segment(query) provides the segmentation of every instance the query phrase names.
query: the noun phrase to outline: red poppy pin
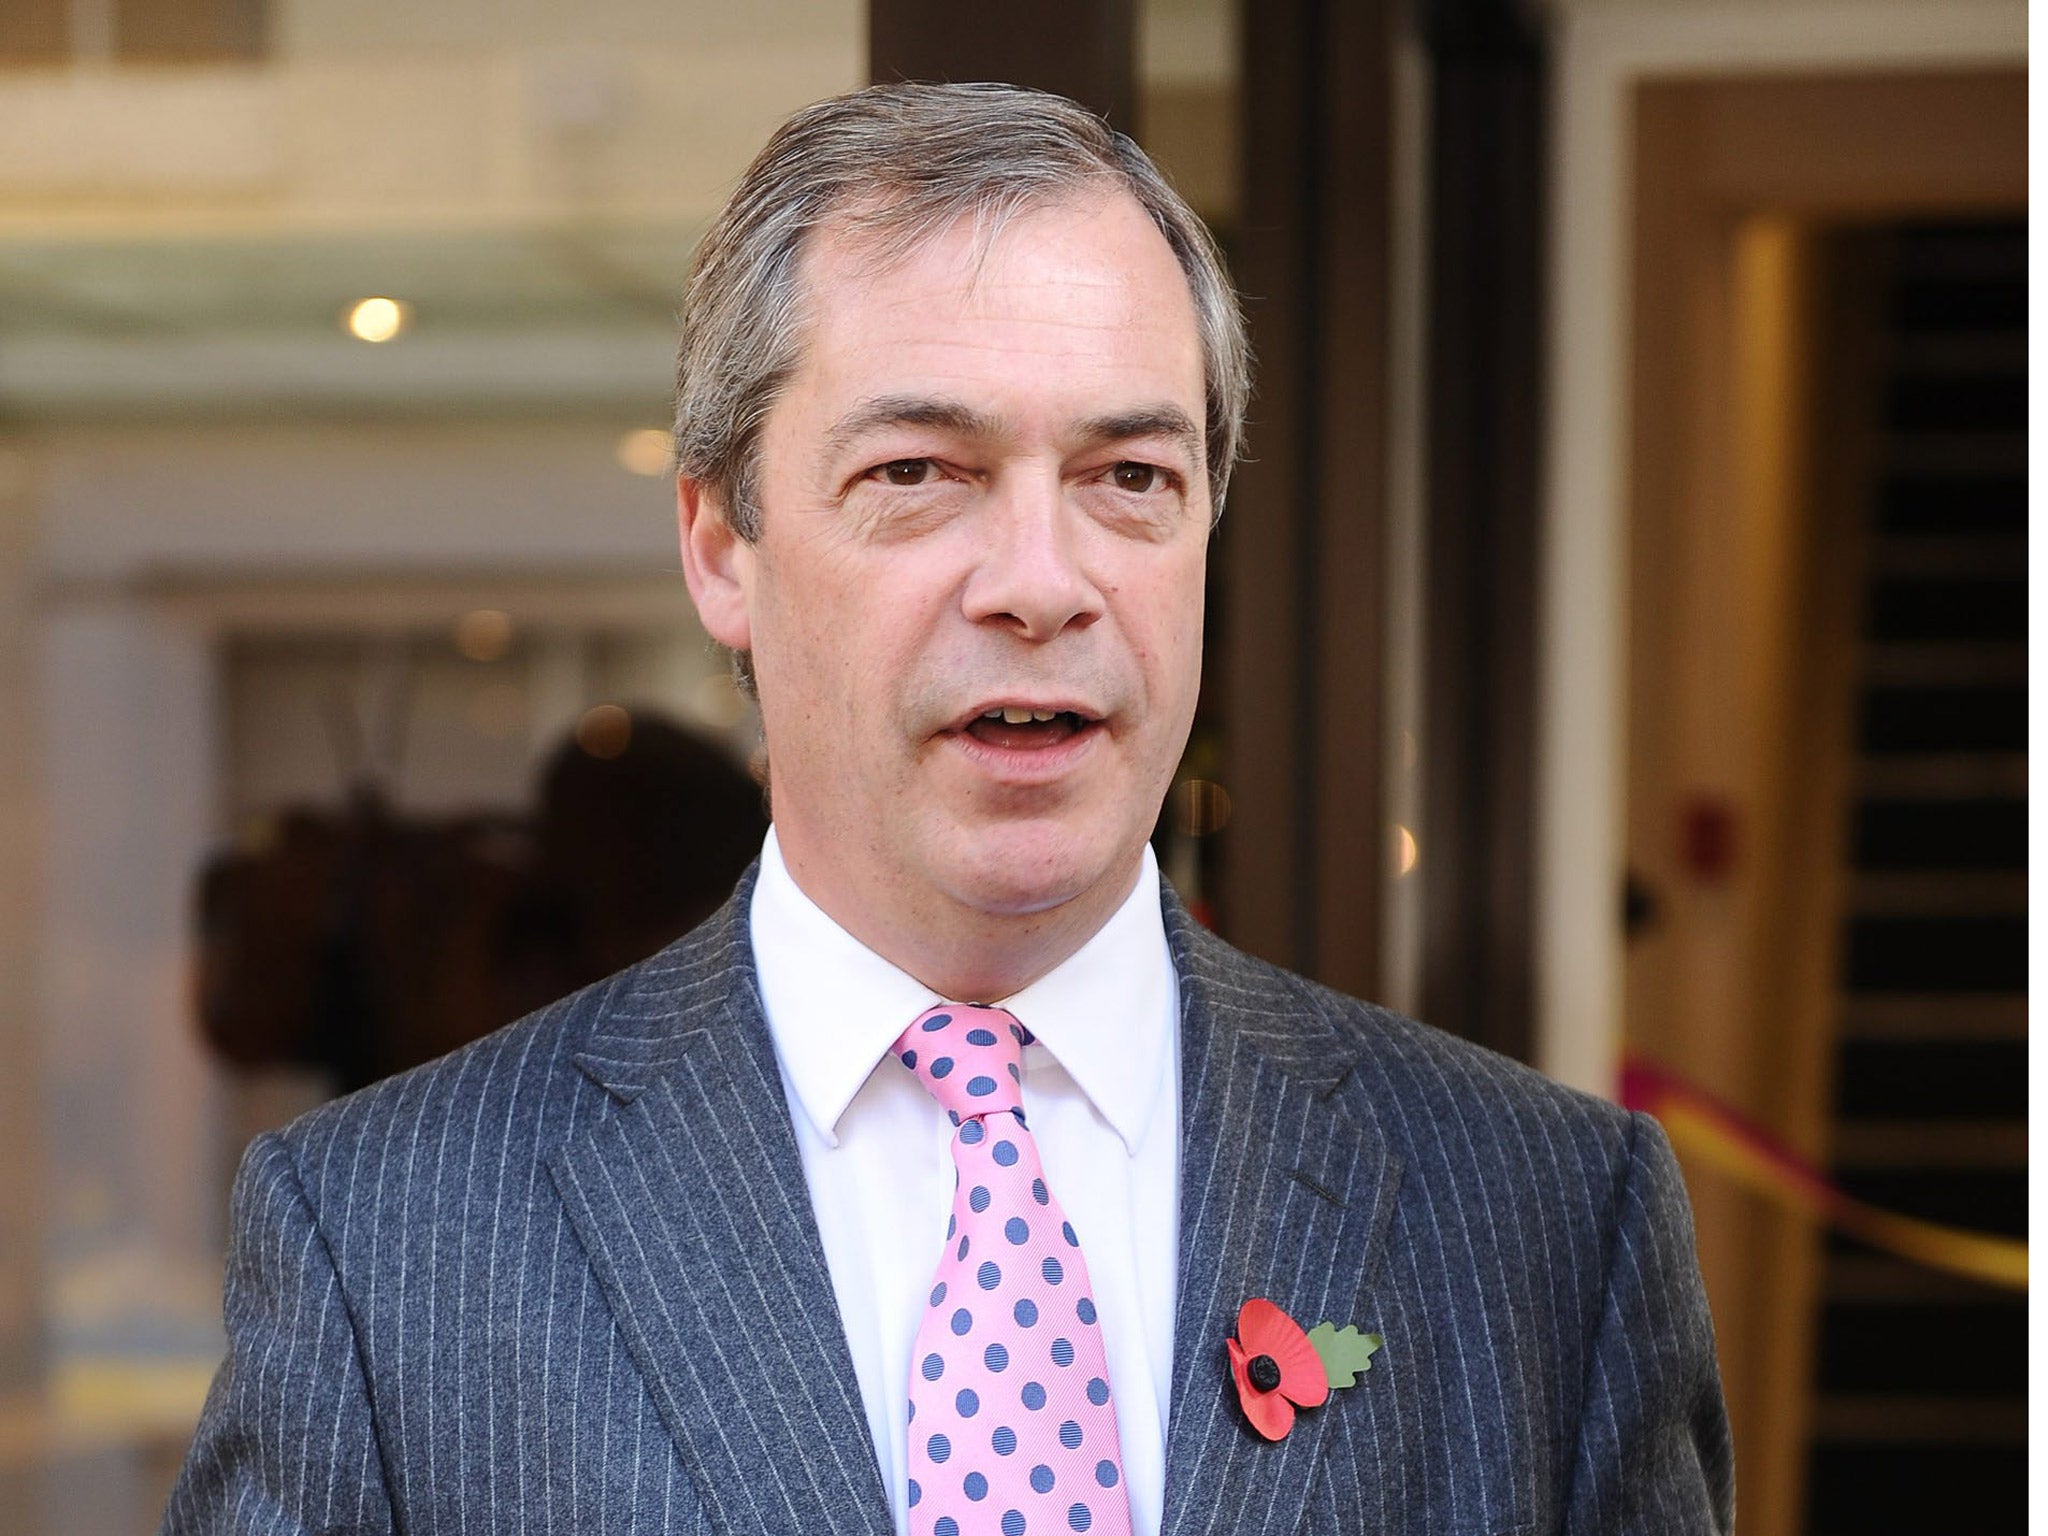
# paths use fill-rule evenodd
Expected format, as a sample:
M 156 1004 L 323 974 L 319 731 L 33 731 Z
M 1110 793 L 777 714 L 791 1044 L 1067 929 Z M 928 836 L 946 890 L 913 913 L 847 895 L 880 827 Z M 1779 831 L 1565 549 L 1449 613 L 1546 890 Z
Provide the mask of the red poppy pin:
M 1254 1429 L 1267 1440 L 1279 1441 L 1290 1432 L 1298 1409 L 1320 1407 L 1333 1388 L 1353 1386 L 1357 1375 L 1370 1369 L 1370 1358 L 1382 1345 L 1381 1337 L 1325 1322 L 1306 1332 L 1283 1310 L 1266 1299 L 1253 1297 L 1244 1304 L 1238 1316 L 1236 1336 L 1225 1341 L 1241 1409 Z

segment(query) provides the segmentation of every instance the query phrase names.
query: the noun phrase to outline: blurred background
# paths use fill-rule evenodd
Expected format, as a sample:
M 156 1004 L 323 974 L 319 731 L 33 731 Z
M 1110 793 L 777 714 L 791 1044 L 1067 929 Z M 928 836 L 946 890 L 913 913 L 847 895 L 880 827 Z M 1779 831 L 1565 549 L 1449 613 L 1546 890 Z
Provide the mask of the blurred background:
M 1201 914 L 1239 945 L 1425 1017 L 1585 1088 L 1665 1110 L 1687 1166 L 1737 1439 L 1745 1536 L 2022 1529 L 2025 1480 L 2024 1285 L 2001 1238 L 2026 1232 L 2026 11 L 2022 0 L 870 0 L 514 0 L 10 0 L 0 11 L 0 1054 L 0 1529 L 31 1535 L 151 1530 L 221 1347 L 218 1296 L 226 1188 L 247 1137 L 345 1088 L 441 1051 L 666 942 L 718 901 L 760 840 L 755 723 L 696 625 L 677 571 L 665 425 L 673 307 L 691 250 L 750 153 L 788 110 L 872 78 L 1008 79 L 1072 93 L 1143 141 L 1224 240 L 1247 294 L 1262 369 L 1250 450 L 1214 553 L 1206 695 L 1157 846 Z

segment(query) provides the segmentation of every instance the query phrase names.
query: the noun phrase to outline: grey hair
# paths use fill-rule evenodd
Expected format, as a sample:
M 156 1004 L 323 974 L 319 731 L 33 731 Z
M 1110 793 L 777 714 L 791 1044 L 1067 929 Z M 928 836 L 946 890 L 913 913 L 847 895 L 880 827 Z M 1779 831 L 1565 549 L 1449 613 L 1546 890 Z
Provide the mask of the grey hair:
M 766 417 L 801 360 L 805 321 L 801 266 L 808 238 L 831 221 L 873 238 L 882 257 L 901 257 L 965 217 L 990 235 L 1022 209 L 1107 189 L 1131 194 L 1168 242 L 1190 286 L 1205 367 L 1206 457 L 1213 516 L 1218 516 L 1240 447 L 1251 382 L 1249 346 L 1237 297 L 1210 231 L 1133 141 L 1065 97 L 1006 85 L 892 83 L 835 96 L 799 111 L 778 129 L 745 172 L 692 263 L 683 299 L 676 376 L 676 469 L 714 492 L 739 536 L 752 542 L 760 533 L 758 441 Z

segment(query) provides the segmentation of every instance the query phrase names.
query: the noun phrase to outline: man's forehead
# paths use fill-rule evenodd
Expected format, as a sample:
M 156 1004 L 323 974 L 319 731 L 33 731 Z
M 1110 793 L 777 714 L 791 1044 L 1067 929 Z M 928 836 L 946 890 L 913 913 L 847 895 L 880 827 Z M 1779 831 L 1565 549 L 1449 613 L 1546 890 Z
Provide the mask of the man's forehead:
M 1076 229 L 1094 228 L 1102 245 L 1112 243 L 1118 224 L 1126 235 L 1140 225 L 1178 272 L 1181 268 L 1163 234 L 1135 196 L 1117 186 L 1084 184 L 1056 189 L 1025 189 L 980 200 L 964 207 L 922 208 L 912 199 L 873 194 L 845 203 L 818 220 L 798 251 L 801 288 L 809 304 L 824 298 L 819 279 L 833 276 L 849 282 L 848 290 L 832 298 L 859 297 L 874 284 L 914 266 L 940 246 L 947 246 L 952 279 L 964 270 L 972 292 L 995 263 L 1007 237 L 1022 227 L 1058 220 Z M 1181 276 L 1192 309 L 1192 289 Z

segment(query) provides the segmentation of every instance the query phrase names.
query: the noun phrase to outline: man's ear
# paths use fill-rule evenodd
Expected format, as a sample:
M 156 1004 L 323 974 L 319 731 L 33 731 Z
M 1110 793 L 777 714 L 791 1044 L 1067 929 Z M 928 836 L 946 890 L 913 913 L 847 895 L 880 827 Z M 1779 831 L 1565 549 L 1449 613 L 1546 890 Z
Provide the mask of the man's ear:
M 676 484 L 682 565 L 686 581 L 705 631 L 715 640 L 736 653 L 752 650 L 749 602 L 754 551 L 734 530 L 721 499 L 703 481 L 680 475 Z

